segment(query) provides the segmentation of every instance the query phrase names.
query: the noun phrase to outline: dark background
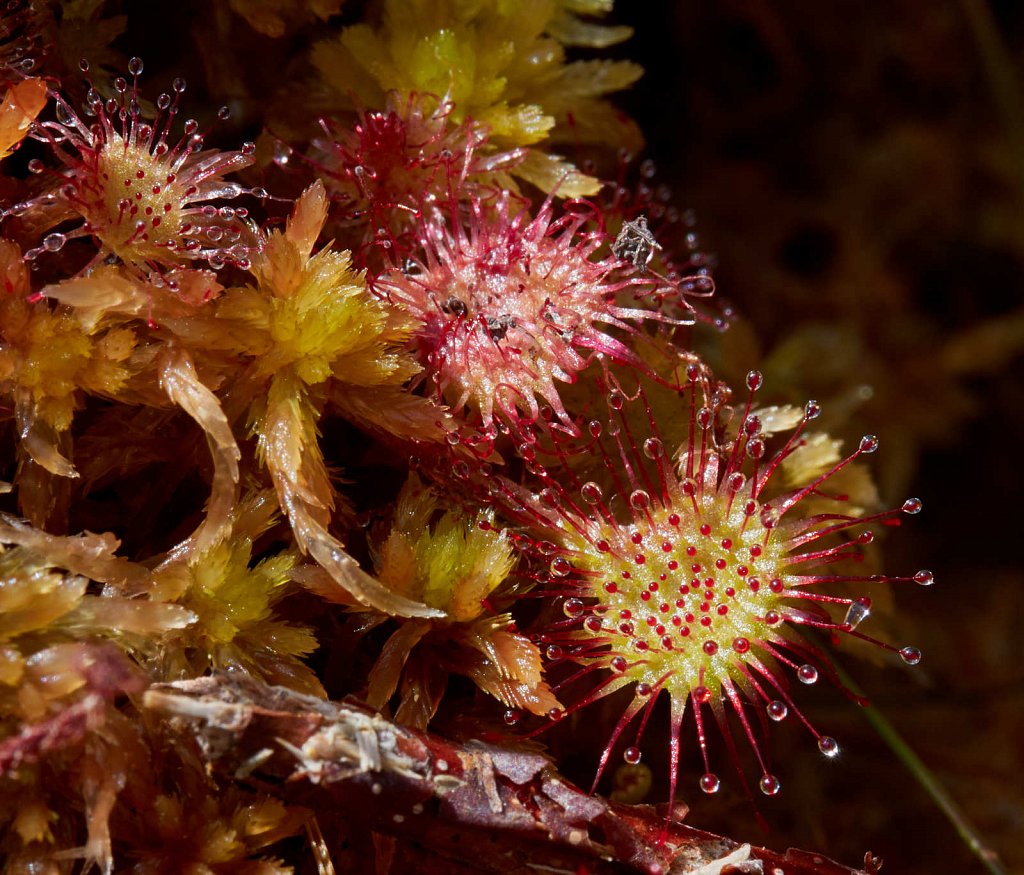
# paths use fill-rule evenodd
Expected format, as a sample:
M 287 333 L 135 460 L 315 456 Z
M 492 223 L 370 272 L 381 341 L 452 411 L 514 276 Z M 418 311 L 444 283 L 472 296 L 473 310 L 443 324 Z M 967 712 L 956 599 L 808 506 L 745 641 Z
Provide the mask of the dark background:
M 619 3 L 615 15 L 637 29 L 620 54 L 641 62 L 648 74 L 620 103 L 639 121 L 662 179 L 672 186 L 676 205 L 695 209 L 701 246 L 716 259 L 718 294 L 732 301 L 741 317 L 726 336 L 698 335 L 703 352 L 733 376 L 757 364 L 786 401 L 817 397 L 834 413 L 830 429 L 850 439 L 869 431 L 881 437 L 881 450 L 872 460 L 884 503 L 919 494 L 926 509 L 885 540 L 885 570 L 904 575 L 924 566 L 936 572 L 936 586 L 896 585 L 894 604 L 869 621 L 879 638 L 921 646 L 925 660 L 913 670 L 892 659 L 840 652 L 838 657 L 946 787 L 1012 871 L 1024 871 L 1024 682 L 1018 630 L 1024 617 L 1024 577 L 1021 560 L 1024 339 L 1024 109 L 1017 86 L 1024 58 L 1024 6 L 1010 2 L 901 0 L 889 3 L 723 0 L 719 2 Z M 775 733 L 771 747 L 784 792 L 761 806 L 772 832 L 760 833 L 740 793 L 709 800 L 684 784 L 693 824 L 780 848 L 793 845 L 822 851 L 849 865 L 858 865 L 868 849 L 884 859 L 887 872 L 984 872 L 937 808 L 852 706 L 820 690 L 802 700 L 815 724 L 844 745 L 838 762 L 823 762 L 806 732 Z

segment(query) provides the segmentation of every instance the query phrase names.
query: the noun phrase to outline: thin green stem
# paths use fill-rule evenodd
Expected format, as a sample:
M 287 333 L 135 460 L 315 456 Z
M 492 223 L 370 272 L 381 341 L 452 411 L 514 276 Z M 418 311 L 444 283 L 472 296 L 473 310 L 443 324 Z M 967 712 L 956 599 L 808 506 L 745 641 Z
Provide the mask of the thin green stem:
M 952 824 L 966 845 L 992 875 L 1007 875 L 1007 871 L 994 850 L 988 846 L 975 828 L 968 820 L 956 802 L 883 714 L 875 706 L 867 705 L 863 710 L 864 717 L 910 772 Z M 851 692 L 860 697 L 865 695 L 859 686 L 841 666 L 835 665 L 836 672 L 843 685 Z

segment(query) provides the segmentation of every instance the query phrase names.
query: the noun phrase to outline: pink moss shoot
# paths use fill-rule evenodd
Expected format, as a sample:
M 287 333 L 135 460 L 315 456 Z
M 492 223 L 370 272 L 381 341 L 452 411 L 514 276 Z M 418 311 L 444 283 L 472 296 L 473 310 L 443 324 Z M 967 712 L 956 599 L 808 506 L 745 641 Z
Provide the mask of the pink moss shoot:
M 90 87 L 83 115 L 96 119 L 88 125 L 59 93 L 54 95 L 56 120 L 37 123 L 33 135 L 50 146 L 65 168 L 55 177 L 54 190 L 11 209 L 10 213 L 41 212 L 49 221 L 44 228 L 81 216 L 84 223 L 68 231 L 55 231 L 45 236 L 40 247 L 25 254 L 29 259 L 60 250 L 68 240 L 91 235 L 100 245 L 99 259 L 112 255 L 136 269 L 176 268 L 201 260 L 218 269 L 228 263 L 246 269 L 255 235 L 245 209 L 212 205 L 209 201 L 232 199 L 248 191 L 242 186 L 223 177 L 252 163 L 253 144 L 246 142 L 238 152 L 203 151 L 203 136 L 195 119 L 185 121 L 182 136 L 172 146 L 170 138 L 186 83 L 180 78 L 173 82 L 174 97 L 164 93 L 157 98 L 157 115 L 151 122 L 141 118 L 137 88 L 143 62 L 135 57 L 128 63 L 133 82 L 115 79 L 116 97 L 105 100 Z M 227 118 L 227 109 L 220 110 L 219 118 Z
M 616 725 L 601 758 L 595 786 L 626 726 L 641 714 L 637 738 L 623 753 L 628 764 L 640 761 L 639 738 L 662 690 L 671 700 L 670 789 L 674 800 L 680 753 L 680 730 L 687 703 L 691 703 L 705 769 L 699 783 L 703 792 L 716 793 L 720 783 L 709 762 L 705 721 L 709 711 L 719 726 L 734 763 L 739 767 L 727 709 L 731 708 L 759 763 L 761 792 L 772 797 L 781 783 L 768 767 L 753 726 L 793 715 L 809 729 L 825 757 L 838 754 L 837 741 L 819 732 L 800 711 L 790 692 L 789 675 L 812 685 L 822 673 L 835 680 L 827 657 L 798 633 L 803 626 L 856 637 L 898 653 L 908 665 L 921 660 L 916 647 L 893 648 L 857 630 L 870 611 L 870 599 L 828 595 L 831 584 L 932 583 L 930 571 L 907 577 L 850 575 L 837 563 L 862 558 L 859 546 L 873 540 L 870 523 L 898 524 L 901 513 L 917 514 L 922 503 L 910 498 L 899 508 L 861 517 L 841 513 L 844 496 L 833 496 L 836 512 L 820 512 L 829 480 L 854 461 L 876 449 L 878 439 L 866 435 L 851 455 L 796 487 L 784 489 L 772 477 L 784 461 L 805 443 L 805 426 L 820 413 L 817 403 L 810 401 L 788 439 L 774 455 L 766 455 L 767 428 L 751 404 L 762 377 L 755 371 L 748 376 L 750 395 L 732 436 L 726 434 L 724 397 L 694 364 L 683 397 L 688 407 L 687 436 L 674 458 L 667 452 L 642 391 L 629 399 L 618 389 L 607 394 L 611 417 L 605 426 L 593 419 L 587 439 L 573 440 L 560 431 L 548 431 L 558 466 L 544 467 L 540 442 L 525 455 L 544 485 L 537 493 L 492 475 L 491 498 L 544 543 L 548 566 L 539 575 L 544 596 L 562 595 L 565 618 L 544 632 L 550 658 L 574 662 L 580 667 L 560 687 L 589 676 L 597 682 L 571 711 L 626 687 L 635 695 Z M 571 467 L 587 456 L 605 468 L 605 487 L 577 476 Z M 646 422 L 647 437 L 637 442 L 635 413 Z
M 515 428 L 538 419 L 541 404 L 550 405 L 563 427 L 573 428 L 556 383 L 571 383 L 598 356 L 645 371 L 649 370 L 633 347 L 647 337 L 636 325 L 648 319 L 673 325 L 692 323 L 692 311 L 680 290 L 608 251 L 611 240 L 595 207 L 583 201 L 570 201 L 558 217 L 552 197 L 545 200 L 534 216 L 505 192 L 492 202 L 470 197 L 467 219 L 435 209 L 426 215 L 419 232 L 420 258 L 383 274 L 373 283 L 378 292 L 417 320 L 416 341 L 421 362 L 445 401 L 460 413 L 468 408 L 478 413 L 483 429 L 493 431 L 495 420 Z M 684 315 L 669 315 L 658 308 L 670 294 L 684 307 Z M 618 303 L 630 292 L 637 307 Z

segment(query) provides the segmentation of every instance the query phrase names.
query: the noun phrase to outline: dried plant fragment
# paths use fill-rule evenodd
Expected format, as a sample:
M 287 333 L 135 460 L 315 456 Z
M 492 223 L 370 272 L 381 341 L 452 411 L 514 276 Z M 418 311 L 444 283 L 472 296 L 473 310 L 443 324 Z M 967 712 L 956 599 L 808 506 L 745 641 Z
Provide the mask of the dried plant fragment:
M 146 707 L 179 720 L 185 732 L 202 740 L 214 773 L 229 775 L 266 747 L 266 738 L 276 738 L 280 747 L 260 761 L 256 772 L 317 809 L 343 812 L 346 824 L 407 840 L 415 854 L 404 853 L 400 861 L 409 867 L 436 864 L 438 871 L 451 871 L 453 865 L 489 872 L 549 870 L 554 859 L 561 869 L 604 875 L 657 872 L 720 873 L 730 865 L 751 872 L 784 872 L 788 875 L 858 875 L 818 855 L 794 850 L 781 854 L 710 834 L 679 822 L 667 823 L 653 807 L 612 804 L 586 794 L 557 774 L 544 757 L 473 741 L 465 745 L 398 726 L 353 705 L 317 702 L 280 688 L 268 688 L 240 678 L 211 677 L 150 689 L 145 696 Z M 224 735 L 232 740 L 225 750 Z

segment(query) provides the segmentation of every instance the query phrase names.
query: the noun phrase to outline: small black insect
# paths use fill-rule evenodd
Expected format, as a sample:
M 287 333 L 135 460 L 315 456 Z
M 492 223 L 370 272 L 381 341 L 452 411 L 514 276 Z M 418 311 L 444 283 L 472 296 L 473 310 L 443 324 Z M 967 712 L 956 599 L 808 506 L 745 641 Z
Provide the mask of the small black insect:
M 459 316 L 465 316 L 468 311 L 467 305 L 459 298 L 453 296 L 440 306 L 443 312 Z
M 497 317 L 487 317 L 486 322 L 487 328 L 492 338 L 496 341 L 504 339 L 509 329 L 516 327 L 517 324 L 515 318 L 509 314 L 502 314 Z

